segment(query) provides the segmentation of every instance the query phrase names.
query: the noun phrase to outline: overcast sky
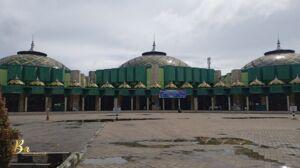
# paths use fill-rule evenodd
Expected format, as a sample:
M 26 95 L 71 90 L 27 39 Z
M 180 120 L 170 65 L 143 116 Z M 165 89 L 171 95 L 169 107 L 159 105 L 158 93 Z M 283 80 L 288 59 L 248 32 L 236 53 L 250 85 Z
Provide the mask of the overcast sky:
M 0 58 L 15 54 L 20 50 L 28 50 L 30 46 L 32 33 L 35 37 L 36 50 L 45 52 L 51 57 L 63 63 L 71 69 L 78 69 L 87 74 L 91 70 L 117 67 L 126 61 L 139 55 L 143 52 L 151 49 L 154 33 L 156 37 L 157 50 L 167 52 L 168 55 L 176 57 L 194 67 L 207 67 L 206 58 L 211 56 L 213 68 L 222 70 L 222 75 L 234 68 L 240 68 L 247 63 L 260 56 L 265 52 L 276 48 L 276 41 L 279 34 L 283 48 L 290 48 L 300 52 L 300 0 L 294 0 L 171 0 L 112 0 L 106 1 L 94 0 L 0 0 Z

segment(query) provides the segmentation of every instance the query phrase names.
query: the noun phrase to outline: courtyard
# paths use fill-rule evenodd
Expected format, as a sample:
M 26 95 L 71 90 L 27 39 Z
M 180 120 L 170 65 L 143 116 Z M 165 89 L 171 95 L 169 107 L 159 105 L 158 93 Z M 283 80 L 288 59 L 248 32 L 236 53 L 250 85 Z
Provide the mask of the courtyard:
M 292 120 L 290 114 L 271 114 L 213 113 L 151 113 L 147 112 L 135 113 L 120 113 L 117 121 L 115 114 L 111 113 L 89 112 L 84 113 L 51 113 L 49 122 L 45 120 L 46 116 L 42 113 L 36 114 L 28 114 L 10 115 L 10 120 L 13 127 L 17 128 L 22 132 L 25 144 L 30 146 L 32 152 L 79 152 L 83 153 L 83 159 L 77 167 L 81 168 L 122 167 L 144 167 L 148 168 L 157 167 L 189 167 L 271 167 L 299 167 L 300 163 L 300 124 L 299 120 Z

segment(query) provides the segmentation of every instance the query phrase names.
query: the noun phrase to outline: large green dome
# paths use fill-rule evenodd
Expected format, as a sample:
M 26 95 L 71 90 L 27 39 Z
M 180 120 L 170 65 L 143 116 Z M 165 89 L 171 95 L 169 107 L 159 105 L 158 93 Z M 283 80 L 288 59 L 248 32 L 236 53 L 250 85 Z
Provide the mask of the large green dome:
M 164 52 L 155 51 L 155 43 L 154 41 L 152 51 L 146 52 L 142 54 L 142 56 L 137 57 L 130 60 L 121 65 L 120 67 L 125 67 L 144 66 L 151 66 L 155 65 L 162 66 L 170 65 L 173 66 L 188 67 L 188 64 L 176 58 L 171 56 L 166 56 L 168 55 Z
M 294 50 L 286 49 L 281 49 L 280 44 L 280 42 L 278 41 L 276 50 L 270 51 L 265 53 L 264 56 L 258 58 L 245 65 L 242 69 L 246 70 L 247 69 L 259 67 L 269 66 L 284 65 L 296 64 L 300 64 L 300 54 L 295 53 L 295 51 Z
M 33 50 L 33 45 L 35 44 L 32 44 L 32 46 L 30 50 L 28 51 L 21 51 L 17 52 L 17 55 L 13 55 L 5 57 L 0 59 L 0 65 L 16 65 L 35 66 L 41 67 L 60 68 L 64 68 L 68 70 L 69 70 L 66 66 L 59 62 L 47 56 L 47 54 Z

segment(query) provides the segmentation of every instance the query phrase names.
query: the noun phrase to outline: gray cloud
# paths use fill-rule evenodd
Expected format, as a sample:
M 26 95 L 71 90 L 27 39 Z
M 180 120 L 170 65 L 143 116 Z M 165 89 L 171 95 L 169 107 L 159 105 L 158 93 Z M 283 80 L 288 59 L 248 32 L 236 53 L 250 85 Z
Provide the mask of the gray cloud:
M 157 48 L 188 63 L 192 66 L 201 67 L 206 67 L 206 57 L 212 57 L 213 68 L 220 69 L 225 73 L 235 68 L 240 68 L 248 62 L 262 55 L 265 51 L 274 49 L 278 32 L 282 41 L 283 47 L 300 50 L 299 20 L 300 12 L 297 8 L 300 4 L 298 0 L 218 0 L 214 1 L 208 0 L 196 0 L 178 1 L 168 0 L 162 1 L 128 0 L 118 1 L 114 0 L 108 1 L 91 0 L 87 1 L 81 0 L 47 0 L 43 1 L 35 0 L 1 0 L 0 5 L 0 57 L 15 54 L 18 50 L 29 49 L 31 34 L 35 35 L 36 49 L 49 53 L 48 55 L 62 62 L 72 69 L 79 69 L 86 73 L 90 70 L 117 67 L 127 60 L 140 55 L 144 51 L 150 50 L 154 33 L 157 40 Z

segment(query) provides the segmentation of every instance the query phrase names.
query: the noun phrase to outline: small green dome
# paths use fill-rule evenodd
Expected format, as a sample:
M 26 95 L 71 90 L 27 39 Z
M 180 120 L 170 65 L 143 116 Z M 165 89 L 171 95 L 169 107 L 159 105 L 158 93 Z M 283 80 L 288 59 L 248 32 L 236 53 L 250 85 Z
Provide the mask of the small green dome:
M 159 83 L 155 82 L 151 84 L 150 87 L 150 88 L 155 89 L 160 89 L 161 87 L 161 85 Z
M 220 81 L 215 84 L 214 87 L 218 87 L 221 88 L 224 87 L 222 88 L 227 87 L 225 83 L 224 82 L 220 80 Z
M 181 87 L 181 88 L 186 89 L 192 89 L 193 87 L 189 82 L 185 82 Z
M 37 78 L 36 80 L 29 83 L 30 86 L 45 86 L 44 82 L 40 81 L 38 77 Z
M 126 89 L 130 89 L 131 87 L 124 81 L 121 85 L 120 84 L 118 88 Z
M 250 86 L 263 86 L 264 84 L 264 83 L 257 79 L 257 76 L 255 80 L 250 83 Z
M 10 80 L 8 83 L 10 85 L 24 85 L 26 84 L 17 77 L 19 76 L 16 76 L 15 79 Z
M 89 82 L 87 86 L 89 88 L 98 88 L 98 85 L 96 83 L 90 82 Z
M 291 81 L 290 84 L 300 84 L 300 79 L 298 75 L 297 74 L 296 78 Z
M 100 87 L 103 88 L 114 88 L 114 86 L 107 81 Z
M 145 89 L 146 87 L 142 82 L 138 82 L 134 87 L 134 88 L 139 89 Z
M 238 79 L 238 81 L 232 83 L 231 87 L 245 87 L 245 85 L 242 81 L 241 83 Z
M 276 77 L 268 84 L 271 85 L 283 85 L 284 83 L 284 82 L 280 80 Z
M 165 88 L 170 89 L 176 89 L 178 87 L 172 82 L 168 83 L 165 87 Z
M 75 80 L 74 80 L 70 86 L 71 87 L 81 87 L 80 83 Z
M 198 85 L 198 88 L 210 88 L 211 86 L 207 83 L 204 81 L 202 83 Z
M 56 80 L 50 83 L 49 86 L 54 87 L 60 87 L 64 86 L 64 84 L 60 82 L 60 81 L 56 79 Z

